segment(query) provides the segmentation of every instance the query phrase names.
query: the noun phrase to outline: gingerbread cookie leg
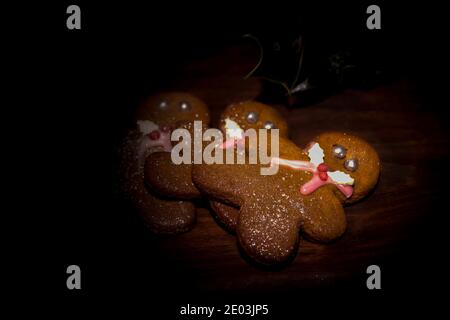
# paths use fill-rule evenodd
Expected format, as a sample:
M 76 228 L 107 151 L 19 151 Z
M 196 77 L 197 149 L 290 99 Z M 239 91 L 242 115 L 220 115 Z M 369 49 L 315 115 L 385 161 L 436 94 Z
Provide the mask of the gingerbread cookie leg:
M 218 219 L 229 231 L 234 232 L 236 228 L 238 220 L 239 212 L 239 208 L 226 204 L 222 202 L 211 200 L 210 205 L 216 215 Z
M 249 256 L 259 263 L 266 264 L 270 264 L 279 263 L 288 260 L 296 251 L 298 247 L 300 222 L 300 217 L 294 208 L 286 209 L 286 207 L 277 205 L 277 200 L 261 202 L 250 200 L 241 207 L 236 232 L 241 246 Z M 270 206 L 266 205 L 270 202 Z

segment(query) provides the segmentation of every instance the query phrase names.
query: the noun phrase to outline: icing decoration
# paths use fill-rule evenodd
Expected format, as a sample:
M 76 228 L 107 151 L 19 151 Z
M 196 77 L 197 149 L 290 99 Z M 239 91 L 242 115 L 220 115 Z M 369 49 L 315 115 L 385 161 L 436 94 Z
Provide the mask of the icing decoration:
M 235 146 L 235 144 L 242 143 L 244 142 L 244 131 L 239 125 L 239 124 L 232 120 L 226 117 L 225 122 L 225 126 L 226 140 L 218 147 L 221 149 L 227 149 Z
M 334 181 L 340 184 L 351 185 L 355 184 L 354 183 L 354 179 L 349 175 L 341 171 L 336 171 L 332 172 L 328 172 L 328 174 L 331 178 Z
M 183 111 L 189 111 L 191 108 L 190 104 L 187 102 L 181 102 L 180 105 L 180 109 Z
M 147 120 L 138 120 L 137 123 L 139 130 L 142 134 L 142 138 L 140 146 L 140 152 L 143 153 L 148 149 L 157 147 L 162 148 L 162 150 L 166 152 L 170 152 L 172 148 L 171 137 L 171 130 L 169 126 L 165 126 L 160 129 L 158 125 L 151 121 Z
M 322 149 L 318 143 L 314 143 L 309 149 L 308 151 L 308 155 L 310 159 L 310 162 L 316 165 L 317 166 L 322 163 L 323 163 L 324 153 L 323 149 Z
M 273 122 L 269 121 L 266 121 L 264 124 L 264 128 L 267 129 L 275 129 L 276 127 L 276 126 Z
M 333 145 L 332 150 L 333 155 L 337 158 L 341 159 L 345 158 L 347 150 L 346 149 L 346 148 L 340 145 Z
M 168 102 L 166 101 L 161 101 L 159 105 L 160 108 L 162 109 L 166 109 L 168 106 Z
M 148 120 L 138 120 L 137 123 L 139 130 L 143 135 L 146 135 L 155 130 L 159 130 L 159 126 L 153 122 Z
M 358 161 L 355 159 L 349 159 L 344 162 L 344 166 L 347 170 L 351 171 L 355 171 L 358 167 Z
M 311 172 L 313 176 L 311 179 L 300 188 L 300 192 L 305 195 L 309 195 L 310 194 L 320 187 L 327 184 L 334 184 L 344 195 L 348 199 L 353 193 L 354 179 L 347 173 L 340 171 L 330 171 L 327 165 L 323 161 L 324 154 L 322 149 L 318 143 L 314 143 L 308 150 L 310 161 L 291 160 L 279 158 L 271 158 L 271 165 L 275 163 L 281 165 L 288 166 L 294 169 Z
M 320 179 L 323 181 L 326 181 L 328 178 L 328 176 L 326 172 L 319 172 L 318 174 Z
M 155 130 L 150 133 L 148 135 L 151 140 L 158 140 L 160 137 L 160 132 L 157 130 Z
M 252 124 L 257 122 L 257 121 L 259 117 L 258 113 L 253 111 L 248 113 L 246 118 L 247 122 Z
M 228 118 L 226 118 L 225 121 L 225 129 L 227 137 L 227 138 L 242 139 L 244 131 L 243 130 L 239 125 L 239 124 L 232 120 Z

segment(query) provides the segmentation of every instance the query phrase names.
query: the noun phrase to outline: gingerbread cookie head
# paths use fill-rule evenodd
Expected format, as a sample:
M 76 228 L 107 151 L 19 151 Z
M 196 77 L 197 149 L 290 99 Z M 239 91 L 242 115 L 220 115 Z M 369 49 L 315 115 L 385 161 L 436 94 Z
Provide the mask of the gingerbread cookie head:
M 178 127 L 178 123 L 187 122 L 197 120 L 208 124 L 210 119 L 208 109 L 205 103 L 198 98 L 188 93 L 176 92 L 169 92 L 165 93 L 162 93 L 151 96 L 140 105 L 136 113 L 136 119 L 152 121 L 160 126 L 165 126 Z
M 209 112 L 205 103 L 198 98 L 188 93 L 172 92 L 167 93 L 162 93 L 151 96 L 140 105 L 136 113 L 137 124 L 139 132 L 143 138 L 141 148 L 146 150 L 161 151 L 169 152 L 172 148 L 171 137 L 172 130 L 184 126 L 188 123 L 197 120 L 201 121 L 205 125 L 209 125 Z
M 230 129 L 230 125 L 234 130 L 237 124 L 244 131 L 250 128 L 257 130 L 262 128 L 269 129 L 279 129 L 279 133 L 280 137 L 288 137 L 288 127 L 286 122 L 276 109 L 268 105 L 253 101 L 248 101 L 244 102 L 241 102 L 229 105 L 220 116 L 220 129 L 225 133 Z
M 220 127 L 226 138 L 237 138 L 242 137 L 245 130 L 251 128 L 256 130 L 261 129 L 278 128 L 280 137 L 288 137 L 288 127 L 286 122 L 276 109 L 268 105 L 252 101 L 247 101 L 229 105 L 223 112 L 220 118 Z M 234 231 L 237 223 L 238 209 L 216 201 L 212 200 L 209 202 L 217 217 L 228 230 Z M 234 143 L 224 142 L 224 148 Z
M 346 133 L 338 132 L 327 132 L 316 137 L 310 145 L 311 147 L 317 142 L 316 148 L 323 149 L 323 163 L 327 166 L 328 171 L 337 182 L 341 181 L 346 184 L 352 187 L 352 192 L 346 196 L 343 192 L 338 192 L 338 196 L 346 203 L 352 203 L 357 201 L 366 196 L 376 185 L 380 174 L 380 160 L 378 154 L 370 144 L 358 137 Z

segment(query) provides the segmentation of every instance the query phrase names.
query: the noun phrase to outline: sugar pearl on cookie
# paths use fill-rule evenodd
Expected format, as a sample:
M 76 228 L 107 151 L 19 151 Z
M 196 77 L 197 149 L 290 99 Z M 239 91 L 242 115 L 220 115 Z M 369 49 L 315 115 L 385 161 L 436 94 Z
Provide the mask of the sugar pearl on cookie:
M 256 123 L 259 117 L 257 112 L 254 112 L 252 111 L 248 113 L 246 118 L 248 123 Z
M 162 109 L 166 109 L 168 106 L 168 102 L 166 101 L 161 101 L 159 104 L 159 108 Z
M 358 167 L 358 161 L 355 159 L 349 159 L 345 161 L 344 166 L 347 170 L 351 171 L 355 171 Z
M 189 103 L 184 101 L 185 102 L 181 102 L 180 105 L 180 109 L 183 111 L 188 111 L 192 108 L 191 107 Z
M 337 158 L 341 159 L 345 158 L 347 151 L 343 146 L 339 145 L 333 145 L 332 151 L 334 156 Z
M 267 129 L 275 129 L 276 127 L 274 123 L 270 121 L 266 121 L 264 124 L 264 128 Z
M 327 172 L 325 172 L 321 171 L 320 173 L 319 171 L 319 177 L 322 181 L 326 181 L 328 178 Z

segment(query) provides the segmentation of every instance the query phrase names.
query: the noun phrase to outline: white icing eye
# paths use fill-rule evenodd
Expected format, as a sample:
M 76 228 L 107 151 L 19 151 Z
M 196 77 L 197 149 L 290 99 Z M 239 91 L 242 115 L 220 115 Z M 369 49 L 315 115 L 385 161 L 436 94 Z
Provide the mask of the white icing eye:
M 168 102 L 166 101 L 161 101 L 159 104 L 159 108 L 162 109 L 167 109 L 168 105 Z
M 332 149 L 332 153 L 334 157 L 341 159 L 345 158 L 347 151 L 347 149 L 340 145 L 336 145 L 338 144 L 334 145 L 333 145 Z
M 248 113 L 246 118 L 247 122 L 252 124 L 257 122 L 259 116 L 257 112 L 250 112 Z
M 276 125 L 272 122 L 270 121 L 266 121 L 264 124 L 264 128 L 267 129 L 276 129 Z
M 349 159 L 344 162 L 344 166 L 347 170 L 352 171 L 353 171 L 357 170 L 358 166 L 358 161 L 355 159 Z
M 180 109 L 183 111 L 190 111 L 191 109 L 191 105 L 187 102 L 184 101 L 180 103 Z
M 309 149 L 308 151 L 308 155 L 311 163 L 312 163 L 317 166 L 324 162 L 324 154 L 323 150 L 318 143 L 314 143 Z
M 243 135 L 243 131 L 241 127 L 234 121 L 228 118 L 226 118 L 225 121 L 225 128 L 227 136 L 228 137 L 230 138 L 241 139 Z

